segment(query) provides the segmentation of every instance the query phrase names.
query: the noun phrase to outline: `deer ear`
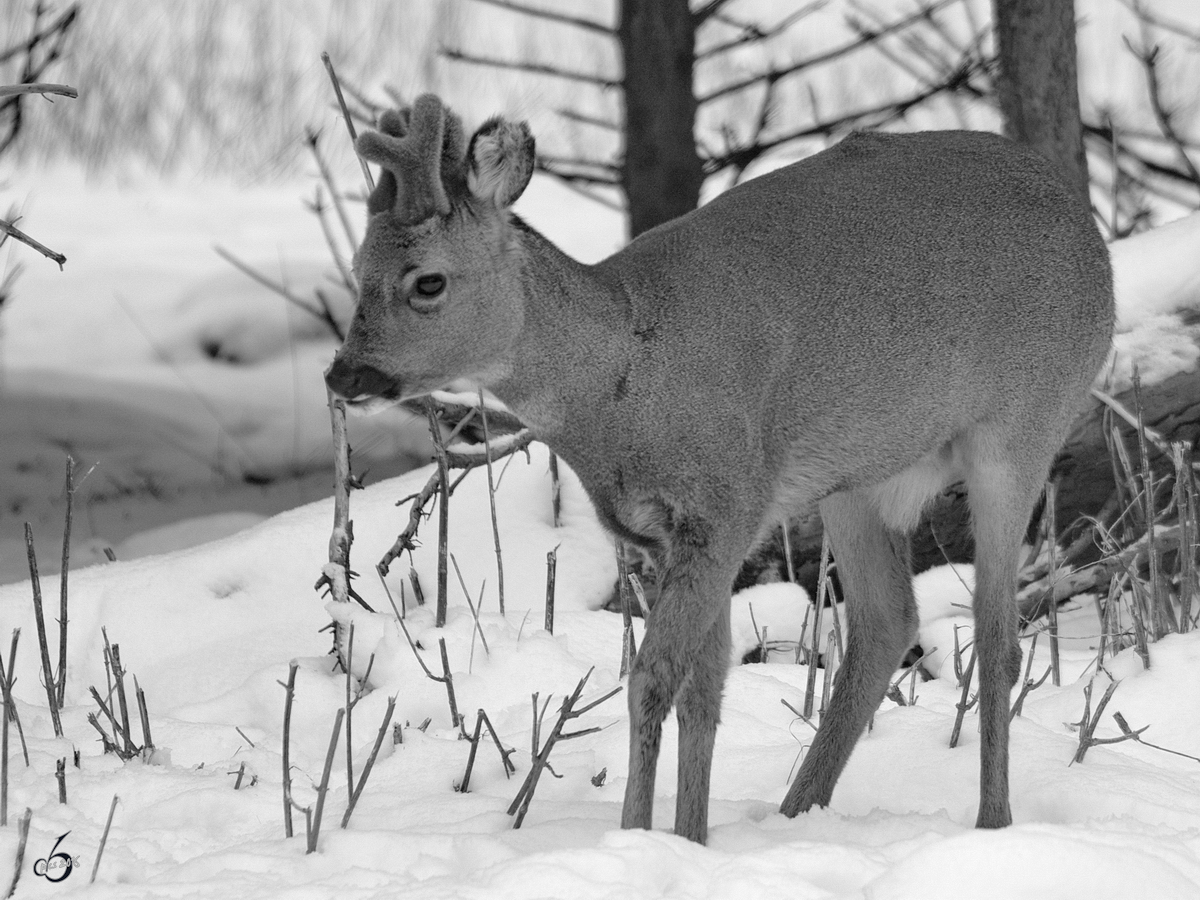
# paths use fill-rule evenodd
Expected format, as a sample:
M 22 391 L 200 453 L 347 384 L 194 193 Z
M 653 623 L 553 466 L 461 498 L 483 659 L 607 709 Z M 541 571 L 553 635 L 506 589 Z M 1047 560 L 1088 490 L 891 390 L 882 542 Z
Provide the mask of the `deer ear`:
M 497 117 L 484 123 L 471 139 L 467 155 L 468 163 L 468 186 L 472 195 L 502 208 L 511 205 L 523 193 L 533 173 L 535 157 L 535 141 L 526 122 L 512 123 Z

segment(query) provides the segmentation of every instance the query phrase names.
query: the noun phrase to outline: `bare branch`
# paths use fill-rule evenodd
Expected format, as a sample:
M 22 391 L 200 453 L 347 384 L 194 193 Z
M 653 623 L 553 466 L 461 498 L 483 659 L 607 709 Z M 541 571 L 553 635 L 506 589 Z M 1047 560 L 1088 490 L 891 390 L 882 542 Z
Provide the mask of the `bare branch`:
M 764 42 L 781 34 L 797 22 L 828 5 L 829 0 L 815 0 L 790 14 L 774 26 L 764 29 L 753 23 L 736 23 L 722 16 L 717 17 L 723 22 L 739 27 L 742 33 L 737 37 L 706 49 L 696 54 L 696 62 L 703 61 L 728 51 L 748 44 Z
M 1191 181 L 1200 187 L 1200 173 L 1188 155 L 1183 140 L 1175 129 L 1171 112 L 1166 109 L 1161 93 L 1157 66 L 1160 49 L 1158 44 L 1150 45 L 1147 31 L 1148 27 L 1146 21 L 1142 18 L 1142 45 L 1136 49 L 1126 36 L 1123 39 L 1130 52 L 1137 58 L 1145 70 L 1150 102 L 1155 119 L 1164 135 L 1174 148 Z M 1141 3 L 1135 3 L 1134 9 L 1141 18 Z
M 78 92 L 75 88 L 64 84 L 44 83 L 23 83 L 25 84 L 0 85 L 0 97 L 12 96 L 26 94 L 51 94 L 65 96 L 71 98 L 78 98 Z
M 5 63 L 19 54 L 28 53 L 40 44 L 50 38 L 57 36 L 59 32 L 65 32 L 73 23 L 79 12 L 79 3 L 74 3 L 56 19 L 43 29 L 36 31 L 24 40 L 0 52 L 0 64 Z
M 923 7 L 917 12 L 875 31 L 870 31 L 851 41 L 782 68 L 776 68 L 721 87 L 698 99 L 701 105 L 748 88 L 768 80 L 778 80 L 795 74 L 806 69 L 829 62 L 862 49 L 887 36 L 903 30 L 927 18 L 932 12 L 958 0 L 938 0 L 933 4 Z
M 487 4 L 521 14 L 550 21 L 573 26 L 609 37 L 615 37 L 615 29 L 602 23 L 582 17 L 571 16 L 551 10 L 538 8 L 510 0 L 475 0 L 475 2 Z
M 795 140 L 820 135 L 828 136 L 852 126 L 867 129 L 877 128 L 904 115 L 911 109 L 942 93 L 961 89 L 961 85 L 967 81 L 973 72 L 959 69 L 947 80 L 927 87 L 903 99 L 856 111 L 831 119 L 791 131 L 766 141 L 732 150 L 720 156 L 711 157 L 704 161 L 705 174 L 710 175 L 732 166 L 743 168 L 772 149 Z
M 1185 25 L 1177 21 L 1165 18 L 1142 7 L 1139 0 L 1119 0 L 1120 3 L 1132 11 L 1143 22 L 1194 42 L 1200 43 L 1200 31 L 1192 30 Z
M 470 54 L 455 49 L 441 48 L 441 55 L 449 59 L 470 64 L 556 77 L 588 84 L 606 89 L 620 87 L 620 81 L 582 72 L 576 72 L 545 64 L 514 61 L 481 56 Z
M 284 284 L 274 281 L 239 259 L 219 245 L 215 245 L 213 250 L 223 259 L 251 278 L 279 295 L 299 308 L 326 324 L 340 340 L 344 340 L 344 334 L 341 327 L 333 317 L 328 304 L 324 304 L 324 310 L 296 295 Z
M 609 174 L 600 174 L 588 172 L 577 172 L 568 170 L 550 161 L 538 159 L 537 164 L 538 169 L 563 181 L 569 185 L 585 185 L 615 187 L 620 185 L 620 180 L 618 176 Z
M 708 0 L 704 4 L 692 12 L 693 21 L 696 28 L 700 27 L 711 17 L 718 13 L 724 6 L 728 4 L 729 0 Z
M 27 245 L 58 264 L 61 270 L 67 258 L 62 254 L 48 248 L 33 238 L 18 229 L 12 223 L 0 218 L 0 231 Z
M 591 125 L 612 132 L 619 133 L 621 129 L 619 124 L 614 121 L 580 113 L 574 110 L 561 108 L 555 111 L 565 119 L 583 124 Z

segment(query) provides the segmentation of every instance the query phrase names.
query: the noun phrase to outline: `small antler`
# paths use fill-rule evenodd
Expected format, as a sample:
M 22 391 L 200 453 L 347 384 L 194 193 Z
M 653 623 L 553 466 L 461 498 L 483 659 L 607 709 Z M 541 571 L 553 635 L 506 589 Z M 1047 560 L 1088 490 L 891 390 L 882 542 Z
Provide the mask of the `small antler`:
M 385 112 L 379 122 L 379 131 L 363 133 L 357 140 L 356 147 L 360 157 L 384 167 L 379 182 L 368 202 L 369 213 L 374 214 L 390 208 L 402 223 L 415 224 L 436 214 L 447 215 L 452 207 L 443 180 L 443 157 L 448 154 L 461 156 L 461 126 L 454 115 L 431 93 L 417 98 L 410 110 Z M 457 146 L 446 147 L 446 142 Z

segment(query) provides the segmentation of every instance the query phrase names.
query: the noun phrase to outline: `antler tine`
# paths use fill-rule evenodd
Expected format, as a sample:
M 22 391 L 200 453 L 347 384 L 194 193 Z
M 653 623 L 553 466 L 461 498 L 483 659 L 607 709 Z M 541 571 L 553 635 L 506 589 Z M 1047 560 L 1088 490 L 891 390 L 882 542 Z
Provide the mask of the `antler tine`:
M 450 210 L 450 203 L 442 182 L 441 167 L 444 129 L 448 112 L 436 96 L 428 94 L 416 98 L 405 129 L 402 114 L 383 115 L 380 122 L 381 131 L 365 133 L 359 137 L 356 146 L 359 154 L 366 160 L 380 164 L 392 177 L 388 179 L 382 178 L 368 205 L 370 213 L 381 212 L 390 205 L 397 218 L 404 223 L 411 224 L 422 221 L 436 214 L 447 215 Z

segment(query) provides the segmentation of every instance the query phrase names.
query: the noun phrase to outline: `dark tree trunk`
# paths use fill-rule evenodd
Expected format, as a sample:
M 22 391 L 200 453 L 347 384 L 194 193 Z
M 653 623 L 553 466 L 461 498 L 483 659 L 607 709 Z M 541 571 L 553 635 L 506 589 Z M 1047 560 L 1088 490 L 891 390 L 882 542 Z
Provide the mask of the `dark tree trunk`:
M 995 26 L 999 65 L 998 94 L 1007 137 L 1035 148 L 1056 164 L 1066 181 L 1086 205 L 1090 207 L 1087 167 L 1082 136 L 1077 77 L 1074 0 L 994 0 Z
M 623 168 L 623 188 L 628 201 L 630 238 L 697 207 L 703 175 L 694 137 L 697 104 L 693 91 L 693 67 L 695 43 L 695 21 L 687 0 L 621 0 L 618 33 L 624 67 L 623 86 L 625 110 L 625 160 Z

